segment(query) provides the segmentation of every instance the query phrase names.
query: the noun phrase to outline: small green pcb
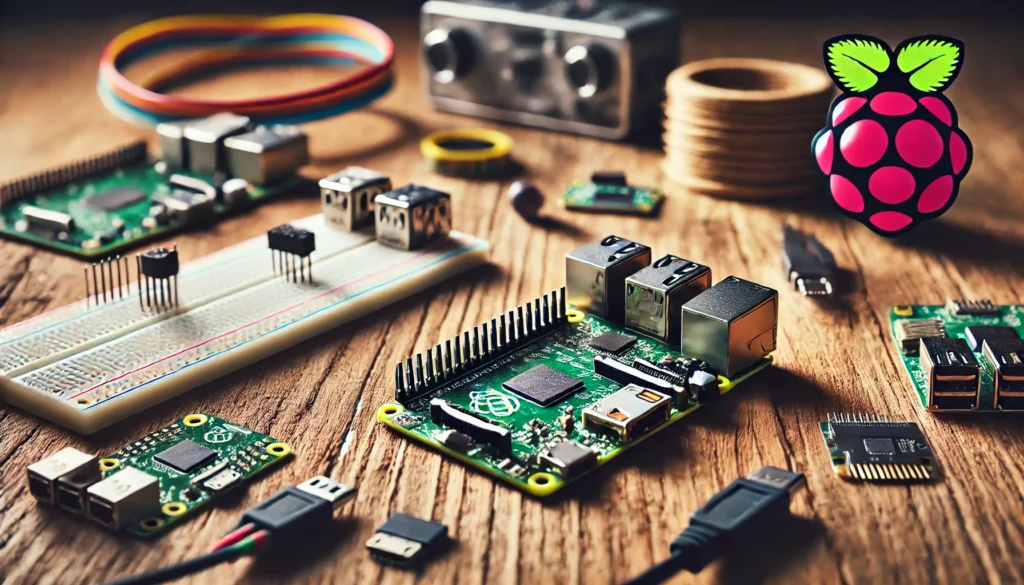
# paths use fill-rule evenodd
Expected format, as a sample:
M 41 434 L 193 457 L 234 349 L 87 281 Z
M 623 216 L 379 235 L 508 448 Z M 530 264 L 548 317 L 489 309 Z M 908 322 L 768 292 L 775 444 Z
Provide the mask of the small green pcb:
M 682 358 L 677 350 L 659 341 L 616 326 L 594 316 L 570 309 L 564 322 L 547 323 L 507 352 L 499 352 L 496 361 L 470 357 L 464 370 L 441 363 L 441 350 L 427 356 L 429 381 L 433 362 L 458 374 L 424 395 L 382 405 L 377 411 L 378 422 L 536 496 L 549 495 L 702 406 L 685 398 L 681 410 L 665 395 L 613 380 L 595 371 L 595 360 L 631 365 L 636 358 L 650 364 L 667 363 Z M 505 317 L 498 328 L 491 322 L 491 337 L 485 325 L 482 336 L 474 338 L 471 352 L 468 332 L 464 339 L 465 356 L 488 354 L 487 338 L 494 349 L 495 331 L 505 332 Z M 731 380 L 717 376 L 718 392 L 723 394 L 771 363 L 770 355 Z M 526 322 L 540 322 L 548 307 L 535 301 L 532 320 L 527 303 Z M 487 444 L 480 433 L 490 433 L 499 440 Z M 397 386 L 403 389 L 403 370 L 399 367 Z M 417 360 L 416 369 L 423 379 L 422 364 Z M 592 417 L 591 412 L 608 416 L 601 420 Z M 476 432 L 478 439 L 472 442 L 468 435 Z M 461 355 L 456 341 L 454 355 Z M 510 311 L 509 326 L 515 322 Z
M 655 189 L 620 185 L 574 182 L 565 192 L 562 199 L 564 207 L 570 210 L 627 214 L 651 216 L 656 214 L 660 205 L 664 198 L 664 194 L 659 190 Z
M 893 307 L 890 313 L 891 332 L 911 382 L 923 407 L 931 411 L 1003 412 L 1024 410 L 1024 317 L 1024 305 L 995 305 L 988 301 L 951 301 L 946 305 L 903 305 Z
M 94 484 L 88 493 L 88 513 L 92 518 L 113 528 L 120 528 L 138 536 L 149 536 L 163 531 L 229 490 L 248 481 L 260 472 L 291 455 L 291 447 L 273 438 L 210 415 L 193 414 L 129 444 L 99 461 L 102 477 L 106 479 L 133 468 L 158 480 L 159 502 L 146 502 L 146 496 L 140 496 L 136 502 L 126 498 L 114 501 L 111 497 L 97 502 L 97 495 L 104 497 L 107 491 L 94 489 L 103 483 Z M 120 523 L 119 507 L 151 510 L 139 518 Z M 147 494 L 141 482 L 135 494 Z M 111 513 L 109 520 L 104 513 L 109 506 Z
M 170 185 L 168 175 L 157 170 L 160 163 L 147 158 L 144 144 L 135 144 L 115 152 L 0 186 L 0 234 L 86 259 L 101 259 L 146 240 L 160 237 L 189 226 L 217 221 L 224 216 L 295 188 L 301 183 L 295 176 L 265 187 L 247 185 L 244 194 L 228 200 L 222 197 L 178 211 L 171 210 L 154 218 L 153 210 L 159 208 L 157 198 L 170 195 L 176 189 Z M 182 176 L 201 180 L 208 185 L 214 185 L 214 176 L 182 171 L 174 171 Z

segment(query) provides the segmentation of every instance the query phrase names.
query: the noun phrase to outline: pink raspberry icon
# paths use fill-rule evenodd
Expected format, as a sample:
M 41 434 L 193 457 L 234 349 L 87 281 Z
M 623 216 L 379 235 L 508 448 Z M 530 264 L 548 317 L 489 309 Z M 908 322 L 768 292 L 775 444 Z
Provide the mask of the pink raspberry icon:
M 906 232 L 919 223 L 940 216 L 954 204 L 961 181 L 971 166 L 973 146 L 959 127 L 955 107 L 942 93 L 956 78 L 963 62 L 964 46 L 961 41 L 947 37 L 929 36 L 906 39 L 893 50 L 880 39 L 864 35 L 846 35 L 830 39 L 823 45 L 826 68 L 843 93 L 833 101 L 825 127 L 813 138 L 812 153 L 833 199 L 842 212 L 881 235 L 892 237 Z

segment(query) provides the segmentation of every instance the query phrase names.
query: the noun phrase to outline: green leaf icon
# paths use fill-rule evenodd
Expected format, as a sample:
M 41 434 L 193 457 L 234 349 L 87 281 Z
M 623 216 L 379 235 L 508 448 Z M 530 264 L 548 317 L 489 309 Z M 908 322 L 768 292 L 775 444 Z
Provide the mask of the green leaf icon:
M 891 63 L 891 53 L 889 47 L 881 40 L 865 35 L 846 35 L 829 39 L 824 46 L 824 56 L 828 72 L 838 86 L 847 91 L 860 93 L 870 89 L 879 81 L 879 75 L 887 70 Z
M 931 36 L 933 37 L 918 37 L 904 41 L 897 49 L 897 65 L 900 71 L 908 75 L 910 84 L 921 92 L 943 92 L 956 78 L 962 65 L 964 49 L 963 43 L 957 39 Z

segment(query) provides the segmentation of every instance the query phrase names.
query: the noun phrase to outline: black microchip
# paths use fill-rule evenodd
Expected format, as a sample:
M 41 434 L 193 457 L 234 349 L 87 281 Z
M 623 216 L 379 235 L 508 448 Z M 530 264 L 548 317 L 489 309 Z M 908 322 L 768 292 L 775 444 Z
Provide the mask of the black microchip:
M 504 388 L 546 407 L 585 388 L 582 381 L 545 365 L 538 365 L 526 371 L 503 383 Z
M 1021 337 L 1014 328 L 1003 326 L 967 326 L 966 331 L 967 339 L 973 351 L 981 351 L 982 346 L 984 341 L 1011 340 L 1017 340 Z
M 271 250 L 281 251 L 303 257 L 309 256 L 315 249 L 315 235 L 311 232 L 286 224 L 284 224 L 268 231 L 268 243 Z
M 115 187 L 86 197 L 83 201 L 83 206 L 91 210 L 104 211 L 115 211 L 141 202 L 146 199 L 146 194 L 141 190 L 135 187 L 127 186 Z
M 633 345 L 637 341 L 637 336 L 625 335 L 613 332 L 607 332 L 592 340 L 589 345 L 594 348 L 614 354 L 618 354 L 624 351 Z
M 592 173 L 591 182 L 598 185 L 608 185 L 624 187 L 627 186 L 626 175 L 621 171 L 599 171 Z
M 217 458 L 218 452 L 191 440 L 184 440 L 154 456 L 154 460 L 183 473 L 190 473 Z
M 861 420 L 846 414 L 845 418 L 833 419 L 823 426 L 826 441 L 835 461 L 835 457 L 841 457 L 847 476 L 868 481 L 910 481 L 931 479 L 938 472 L 933 453 L 924 436 L 916 424 L 907 422 L 889 422 L 877 418 Z
M 597 452 L 569 439 L 554 446 L 548 452 L 541 454 L 540 460 L 555 470 L 564 477 L 575 477 L 593 468 L 597 463 Z

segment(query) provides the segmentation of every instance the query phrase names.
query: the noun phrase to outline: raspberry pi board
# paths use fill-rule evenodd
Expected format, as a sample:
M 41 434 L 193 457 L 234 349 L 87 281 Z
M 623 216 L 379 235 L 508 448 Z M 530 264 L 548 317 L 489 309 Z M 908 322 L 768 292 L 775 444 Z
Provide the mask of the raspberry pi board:
M 890 313 L 891 331 L 911 383 L 922 406 L 930 411 L 1003 412 L 1024 410 L 1024 340 L 1024 305 L 995 305 L 988 301 L 952 301 L 944 305 L 905 305 L 893 307 Z
M 648 216 L 656 214 L 664 196 L 662 192 L 656 189 L 620 185 L 574 182 L 563 195 L 562 201 L 565 208 L 577 211 L 583 211 L 613 213 Z
M 337 231 L 327 227 L 321 214 L 297 221 L 291 224 L 316 234 L 317 250 L 311 254 L 313 280 L 305 283 L 291 282 L 275 273 L 266 237 L 255 238 L 183 265 L 178 280 L 178 307 L 156 313 L 144 309 L 134 295 L 95 306 L 85 300 L 0 330 L 0 399 L 84 434 L 89 434 L 139 411 L 359 317 L 396 302 L 487 261 L 488 242 L 456 232 L 423 249 L 408 252 L 379 245 L 371 233 Z
M 145 141 L 139 141 L 113 151 L 63 167 L 0 185 L 0 235 L 88 259 L 105 258 L 114 252 L 134 246 L 146 240 L 162 237 L 191 225 L 214 222 L 225 216 L 297 188 L 303 180 L 293 176 L 266 186 L 247 185 L 229 200 L 221 196 L 193 204 L 180 201 L 185 207 L 181 213 L 154 213 L 160 201 L 173 196 L 177 189 L 169 180 L 168 174 L 159 172 L 161 163 L 148 159 Z M 214 175 L 178 170 L 177 175 L 197 180 L 213 189 L 216 182 Z
M 125 445 L 121 449 L 98 460 L 76 450 L 70 450 L 85 461 L 76 472 L 53 478 L 46 471 L 57 466 L 61 459 L 68 460 L 67 449 L 29 467 L 29 489 L 39 500 L 58 505 L 61 510 L 85 515 L 108 528 L 125 530 L 137 536 L 148 537 L 164 531 L 230 490 L 247 482 L 259 473 L 291 456 L 291 447 L 268 436 L 210 415 L 191 414 L 166 427 Z M 127 471 L 123 480 L 117 475 Z

